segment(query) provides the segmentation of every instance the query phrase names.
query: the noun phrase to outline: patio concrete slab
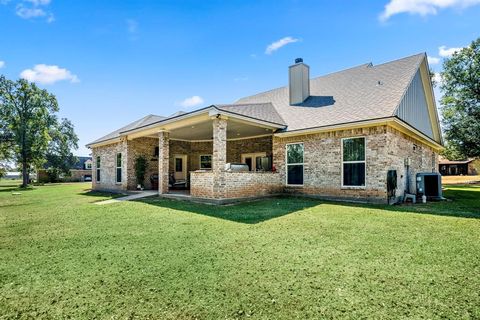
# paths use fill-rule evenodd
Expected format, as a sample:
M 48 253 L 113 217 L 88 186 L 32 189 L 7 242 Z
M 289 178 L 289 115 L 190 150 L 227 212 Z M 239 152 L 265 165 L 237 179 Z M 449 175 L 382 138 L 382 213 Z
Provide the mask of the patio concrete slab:
M 150 191 L 145 191 L 135 192 L 126 196 L 113 199 L 106 200 L 98 202 L 94 204 L 101 205 L 102 205 L 126 201 L 134 200 L 151 196 L 158 195 L 158 191 L 154 190 L 148 190 Z

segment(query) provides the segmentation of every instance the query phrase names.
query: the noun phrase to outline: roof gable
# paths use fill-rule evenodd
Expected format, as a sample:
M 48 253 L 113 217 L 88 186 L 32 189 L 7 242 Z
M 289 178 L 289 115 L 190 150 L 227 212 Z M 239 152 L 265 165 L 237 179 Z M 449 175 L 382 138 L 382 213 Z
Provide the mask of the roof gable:
M 425 58 L 412 78 L 412 79 L 394 114 L 396 116 L 438 143 L 442 143 L 441 131 L 439 123 L 438 115 L 427 62 Z
M 90 145 L 105 141 L 114 139 L 119 138 L 122 132 L 131 130 L 157 122 L 167 118 L 166 117 L 154 115 L 151 114 L 144 117 L 135 121 L 130 123 L 127 125 L 108 134 L 88 144 Z
M 421 72 L 417 71 L 410 84 L 395 113 L 398 117 L 431 138 L 434 139 L 432 124 L 431 124 L 426 97 L 420 73 Z

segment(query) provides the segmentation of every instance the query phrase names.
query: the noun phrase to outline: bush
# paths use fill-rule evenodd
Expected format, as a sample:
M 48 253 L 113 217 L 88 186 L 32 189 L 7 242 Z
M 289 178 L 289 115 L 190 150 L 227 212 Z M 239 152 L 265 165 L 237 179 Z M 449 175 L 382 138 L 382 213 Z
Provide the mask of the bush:
M 147 159 L 143 156 L 138 156 L 135 160 L 135 167 L 136 183 L 144 187 L 145 173 L 146 175 L 147 165 Z

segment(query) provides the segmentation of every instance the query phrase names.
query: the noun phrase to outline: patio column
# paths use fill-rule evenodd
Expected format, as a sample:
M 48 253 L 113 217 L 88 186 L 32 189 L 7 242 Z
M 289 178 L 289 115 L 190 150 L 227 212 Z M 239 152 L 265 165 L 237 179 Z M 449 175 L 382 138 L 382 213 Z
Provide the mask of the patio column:
M 213 119 L 213 149 L 212 162 L 213 184 L 213 193 L 215 198 L 225 198 L 226 193 L 225 176 L 225 170 L 227 147 L 227 119 L 225 118 L 218 117 Z
M 122 138 L 121 141 L 121 165 L 122 169 L 121 178 L 121 185 L 123 190 L 128 190 L 128 176 L 129 164 L 128 160 L 129 156 L 128 152 L 129 146 L 128 141 L 126 138 Z M 117 159 L 114 160 L 117 161 Z
M 158 173 L 158 190 L 159 194 L 168 193 L 169 173 L 169 133 L 166 131 L 160 131 L 159 134 L 159 142 Z

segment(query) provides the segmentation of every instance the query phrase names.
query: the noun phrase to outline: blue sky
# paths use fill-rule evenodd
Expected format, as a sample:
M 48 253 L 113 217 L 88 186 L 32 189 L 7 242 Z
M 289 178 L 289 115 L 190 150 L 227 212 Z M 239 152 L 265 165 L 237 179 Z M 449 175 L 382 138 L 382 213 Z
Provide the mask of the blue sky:
M 427 52 L 436 71 L 440 70 L 442 57 L 448 56 L 454 49 L 467 45 L 480 35 L 480 0 L 412 0 L 344 1 L 234 1 L 71 1 L 49 0 L 0 0 L 0 72 L 11 79 L 23 77 L 36 82 L 57 96 L 61 110 L 60 115 L 73 121 L 80 140 L 78 155 L 88 155 L 85 144 L 147 114 L 168 115 L 178 110 L 189 110 L 215 103 L 230 103 L 241 97 L 285 85 L 287 81 L 287 68 L 298 56 L 311 66 L 311 75 L 316 76 L 368 62 L 376 64 L 421 52 Z

